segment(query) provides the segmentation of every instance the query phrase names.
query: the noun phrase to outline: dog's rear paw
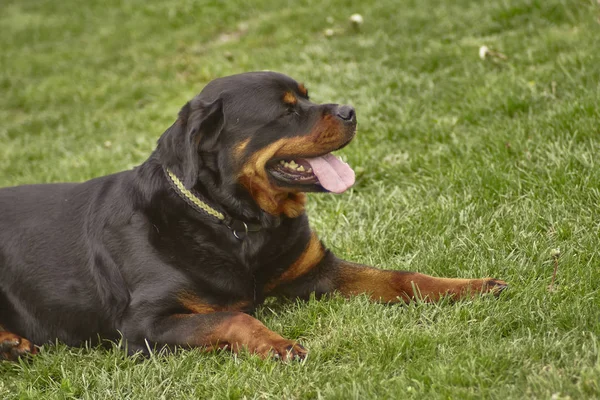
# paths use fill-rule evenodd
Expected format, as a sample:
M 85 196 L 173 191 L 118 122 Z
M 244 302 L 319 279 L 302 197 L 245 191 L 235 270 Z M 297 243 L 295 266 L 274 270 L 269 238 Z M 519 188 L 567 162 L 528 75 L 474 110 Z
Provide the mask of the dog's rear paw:
M 28 340 L 10 332 L 2 331 L 0 334 L 0 360 L 4 360 L 15 361 L 19 358 L 28 355 L 33 355 L 37 353 L 36 347 Z

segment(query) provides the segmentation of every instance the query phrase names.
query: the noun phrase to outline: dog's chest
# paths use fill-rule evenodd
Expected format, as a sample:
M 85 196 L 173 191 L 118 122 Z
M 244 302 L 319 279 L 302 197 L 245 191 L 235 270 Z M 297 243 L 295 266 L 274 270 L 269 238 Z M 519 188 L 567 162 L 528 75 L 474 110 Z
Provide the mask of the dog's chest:
M 253 304 L 261 303 L 266 295 L 262 292 L 266 285 L 280 275 L 285 268 L 293 262 L 294 237 L 287 236 L 284 231 L 272 230 L 263 232 L 252 233 L 243 239 L 230 242 L 223 246 L 209 248 L 210 254 L 202 254 L 202 265 L 197 265 L 197 278 L 210 286 L 209 291 L 219 292 L 223 297 L 240 299 Z
M 281 225 L 275 228 L 251 232 L 238 238 L 225 226 L 209 229 L 192 229 L 181 224 L 178 229 L 156 231 L 151 242 L 160 255 L 161 259 L 167 261 L 169 269 L 177 271 L 178 276 L 183 278 L 185 282 L 180 282 L 181 286 L 210 302 L 219 304 L 236 303 L 248 305 L 260 304 L 264 298 L 263 288 L 276 277 L 298 257 L 305 244 L 303 237 L 310 235 L 308 225 L 304 219 L 283 220 Z

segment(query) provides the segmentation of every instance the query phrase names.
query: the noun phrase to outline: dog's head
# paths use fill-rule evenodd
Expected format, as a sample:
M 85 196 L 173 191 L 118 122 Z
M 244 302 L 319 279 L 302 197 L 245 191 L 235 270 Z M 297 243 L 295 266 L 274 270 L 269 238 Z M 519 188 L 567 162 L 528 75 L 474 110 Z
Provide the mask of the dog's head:
M 351 106 L 332 104 L 315 104 L 310 101 L 305 87 L 287 76 L 271 72 L 253 72 L 216 79 L 208 84 L 201 93 L 183 107 L 176 122 L 159 140 L 160 161 L 178 174 L 189 189 L 201 183 L 209 190 L 218 192 L 229 198 L 239 196 L 245 191 L 261 209 L 272 215 L 285 214 L 291 218 L 303 213 L 305 198 L 302 192 L 323 191 L 342 193 L 355 182 L 352 168 L 330 153 L 343 147 L 352 140 L 356 129 L 356 114 Z

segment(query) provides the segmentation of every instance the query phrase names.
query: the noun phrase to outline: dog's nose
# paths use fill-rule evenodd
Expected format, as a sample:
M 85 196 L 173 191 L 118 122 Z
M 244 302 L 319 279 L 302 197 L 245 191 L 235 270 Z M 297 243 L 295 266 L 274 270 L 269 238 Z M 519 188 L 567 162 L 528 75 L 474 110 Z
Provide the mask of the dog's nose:
M 355 109 L 351 106 L 347 105 L 338 106 L 338 107 L 336 111 L 336 115 L 341 119 L 345 121 L 353 122 L 356 118 L 355 113 Z

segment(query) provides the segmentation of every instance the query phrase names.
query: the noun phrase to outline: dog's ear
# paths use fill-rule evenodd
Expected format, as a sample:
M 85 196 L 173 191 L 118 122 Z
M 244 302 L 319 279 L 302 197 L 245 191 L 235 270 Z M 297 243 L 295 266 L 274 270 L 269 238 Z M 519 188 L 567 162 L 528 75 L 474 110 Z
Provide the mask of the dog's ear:
M 169 167 L 177 169 L 186 188 L 191 188 L 196 184 L 198 176 L 200 159 L 199 151 L 211 151 L 215 146 L 225 123 L 223 111 L 223 101 L 219 98 L 210 103 L 195 99 L 185 105 L 181 110 L 177 121 L 164 133 L 159 141 L 159 145 L 161 156 L 161 161 Z
M 192 100 L 190 104 L 190 111 L 187 120 L 186 137 L 187 153 L 183 168 L 183 181 L 185 186 L 189 188 L 193 187 L 198 176 L 199 160 L 199 151 L 211 151 L 215 146 L 224 125 L 223 103 L 221 97 L 211 103 L 207 103 L 200 100 Z

